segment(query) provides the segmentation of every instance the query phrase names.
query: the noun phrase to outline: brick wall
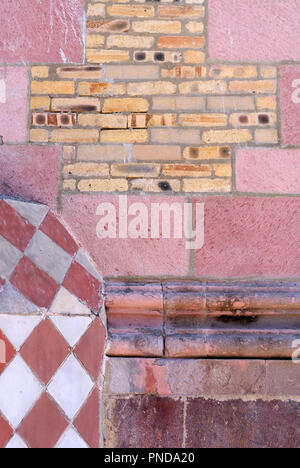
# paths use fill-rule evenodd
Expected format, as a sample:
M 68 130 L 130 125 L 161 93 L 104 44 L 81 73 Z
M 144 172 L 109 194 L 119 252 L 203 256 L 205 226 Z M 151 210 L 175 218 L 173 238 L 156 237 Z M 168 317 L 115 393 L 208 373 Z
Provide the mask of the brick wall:
M 56 143 L 75 146 L 74 161 L 63 168 L 63 191 L 68 192 L 229 192 L 233 190 L 233 164 L 234 152 L 237 145 L 274 145 L 278 143 L 277 120 L 277 67 L 270 65 L 213 63 L 207 60 L 208 33 L 207 28 L 207 1 L 196 0 L 181 4 L 168 1 L 157 3 L 129 1 L 120 4 L 112 2 L 87 2 L 86 66 L 34 66 L 31 70 L 31 107 L 32 111 L 30 141 L 36 143 Z

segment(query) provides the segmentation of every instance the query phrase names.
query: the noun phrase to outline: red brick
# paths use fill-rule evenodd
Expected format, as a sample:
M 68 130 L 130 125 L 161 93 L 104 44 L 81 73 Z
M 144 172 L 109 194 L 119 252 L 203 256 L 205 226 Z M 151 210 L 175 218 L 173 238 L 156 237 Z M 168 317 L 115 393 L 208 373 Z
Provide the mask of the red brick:
M 62 224 L 56 217 L 53 213 L 49 212 L 48 213 L 40 228 L 40 230 L 50 238 L 63 249 L 73 256 L 78 251 L 78 247 L 76 243 L 65 227 Z
M 64 281 L 63 286 L 85 303 L 92 309 L 98 312 L 100 304 L 100 290 L 101 286 L 99 281 L 89 273 L 86 269 L 76 262 L 74 262 L 70 268 Z
M 64 417 L 54 402 L 49 397 L 45 392 L 29 414 L 23 421 L 18 431 L 21 436 L 30 448 L 38 449 L 39 448 L 54 448 L 59 439 L 68 425 Z
M 100 319 L 96 318 L 76 347 L 74 353 L 88 371 L 95 382 L 98 379 L 100 375 L 105 347 L 106 331 Z
M 36 230 L 34 226 L 32 225 L 26 220 L 9 205 L 4 201 L 0 199 L 0 234 L 4 237 L 16 247 L 20 250 L 24 252 L 29 242 L 33 236 Z
M 37 328 L 36 328 L 20 350 L 21 355 L 24 360 L 44 384 L 48 383 L 59 367 L 63 362 L 69 353 L 69 348 L 66 342 L 61 335 L 56 329 L 50 320 L 48 319 L 41 322 Z
M 37 267 L 27 257 L 23 257 L 16 268 L 11 278 L 11 283 L 27 298 L 39 307 L 49 308 L 57 292 L 59 286 L 53 279 Z
M 80 434 L 88 444 L 93 449 L 99 448 L 100 440 L 100 410 L 99 391 L 96 387 L 80 411 L 74 422 L 74 425 Z
M 0 448 L 4 448 L 9 440 L 13 434 L 13 430 L 7 421 L 3 418 L 1 414 L 0 415 Z

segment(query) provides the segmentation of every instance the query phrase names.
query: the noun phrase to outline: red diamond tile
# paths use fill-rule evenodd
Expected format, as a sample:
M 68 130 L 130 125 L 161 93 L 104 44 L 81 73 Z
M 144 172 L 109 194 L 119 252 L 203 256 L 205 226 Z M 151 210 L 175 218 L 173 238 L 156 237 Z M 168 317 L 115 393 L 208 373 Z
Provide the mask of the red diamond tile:
M 80 341 L 76 347 L 74 353 L 88 371 L 95 382 L 98 379 L 101 369 L 104 351 L 106 335 L 106 331 L 104 326 L 99 318 L 94 320 L 94 321 Z
M 96 387 L 87 401 L 74 421 L 74 425 L 85 440 L 91 448 L 99 448 L 100 436 L 100 392 Z
M 15 355 L 16 353 L 15 349 L 14 348 L 7 338 L 2 332 L 0 328 L 0 375 L 11 361 Z
M 73 256 L 78 251 L 78 247 L 76 243 L 72 237 L 61 223 L 55 216 L 53 213 L 49 212 L 48 213 L 40 228 L 41 231 L 49 237 L 57 244 L 63 249 Z
M 13 434 L 13 430 L 7 421 L 3 418 L 1 414 L 0 415 L 0 448 L 4 448 L 9 440 L 12 436 Z
M 74 262 L 71 266 L 66 276 L 63 286 L 85 303 L 93 310 L 98 311 L 100 304 L 100 282 L 87 271 L 86 269 L 76 262 Z
M 29 242 L 33 236 L 36 230 L 34 226 L 27 221 L 9 205 L 4 201 L 0 199 L 0 234 L 20 250 L 24 252 Z
M 18 430 L 18 432 L 30 448 L 53 448 L 65 430 L 68 424 L 64 417 L 54 402 L 50 399 L 48 395 L 44 393 L 32 410 L 21 424 Z
M 70 351 L 68 345 L 49 319 L 46 319 L 40 323 L 22 347 L 20 353 L 25 361 L 32 370 L 44 384 L 47 384 L 51 378 L 68 355 Z
M 41 270 L 32 262 L 27 257 L 23 257 L 20 261 L 15 270 L 10 281 L 23 295 L 39 307 L 49 308 L 59 287 L 55 280 Z

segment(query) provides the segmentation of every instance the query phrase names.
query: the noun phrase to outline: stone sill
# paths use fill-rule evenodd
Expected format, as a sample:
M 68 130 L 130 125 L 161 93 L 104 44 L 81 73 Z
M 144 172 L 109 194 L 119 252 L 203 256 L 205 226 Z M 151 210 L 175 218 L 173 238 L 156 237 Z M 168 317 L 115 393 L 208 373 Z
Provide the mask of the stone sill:
M 108 349 L 107 356 L 193 358 L 240 358 L 263 359 L 291 359 L 294 350 L 292 341 L 300 339 L 300 284 L 296 282 L 243 281 L 233 282 L 180 282 L 135 284 L 129 283 L 108 283 L 106 290 L 106 307 L 109 330 Z

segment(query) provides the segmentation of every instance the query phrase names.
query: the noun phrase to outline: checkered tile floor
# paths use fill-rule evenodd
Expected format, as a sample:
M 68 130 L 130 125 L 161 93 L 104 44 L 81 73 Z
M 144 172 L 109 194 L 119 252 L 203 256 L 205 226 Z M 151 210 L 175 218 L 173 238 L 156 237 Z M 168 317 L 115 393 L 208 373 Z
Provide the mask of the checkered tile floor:
M 0 199 L 0 436 L 0 447 L 15 448 L 79 448 L 98 447 L 100 438 L 100 380 L 106 334 L 106 330 L 99 316 L 102 307 L 101 288 L 101 277 L 62 224 L 45 206 Z

